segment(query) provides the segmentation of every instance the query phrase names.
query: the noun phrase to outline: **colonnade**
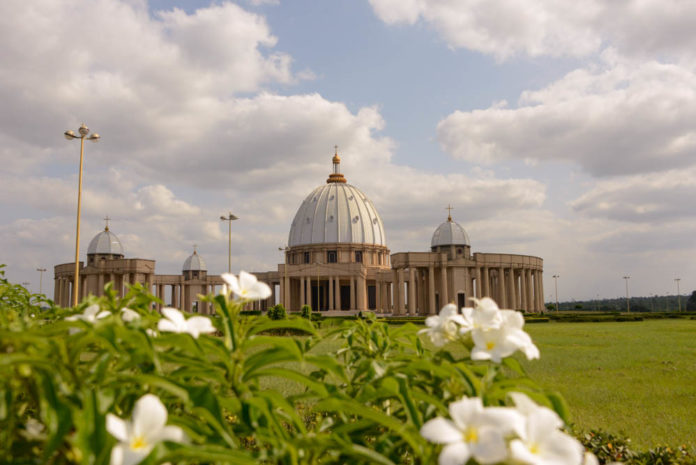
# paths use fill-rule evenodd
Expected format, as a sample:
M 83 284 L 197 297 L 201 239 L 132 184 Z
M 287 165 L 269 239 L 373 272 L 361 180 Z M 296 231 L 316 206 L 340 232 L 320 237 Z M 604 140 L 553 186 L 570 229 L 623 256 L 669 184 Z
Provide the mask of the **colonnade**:
M 486 296 L 493 298 L 501 308 L 509 308 L 531 312 L 538 312 L 544 309 L 543 292 L 543 274 L 542 270 L 511 265 L 507 266 L 478 266 L 474 267 L 458 266 L 446 266 L 431 264 L 427 266 L 406 266 L 392 269 L 394 292 L 392 314 L 397 315 L 435 315 L 445 303 L 454 302 L 458 307 L 471 306 L 470 296 L 480 298 Z

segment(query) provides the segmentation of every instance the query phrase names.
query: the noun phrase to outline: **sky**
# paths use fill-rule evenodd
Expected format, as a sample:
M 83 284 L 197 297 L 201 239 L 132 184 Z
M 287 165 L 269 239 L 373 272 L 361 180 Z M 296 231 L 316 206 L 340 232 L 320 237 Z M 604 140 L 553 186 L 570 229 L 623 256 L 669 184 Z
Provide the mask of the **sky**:
M 106 215 L 128 258 L 156 259 L 156 273 L 177 275 L 196 244 L 212 275 L 227 271 L 227 227 L 218 217 L 231 212 L 240 218 L 232 223 L 232 270 L 265 271 L 277 269 L 293 218 L 304 197 L 328 177 L 335 144 L 338 148 L 345 177 L 371 199 L 382 217 L 391 253 L 428 250 L 433 230 L 447 218 L 447 205 L 471 238 L 472 251 L 529 254 L 544 258 L 545 300 L 555 300 L 553 275 L 558 275 L 559 301 L 624 296 L 627 275 L 630 295 L 675 294 L 677 277 L 682 295 L 696 289 L 696 33 L 696 3 L 676 0 L 496 0 L 245 0 L 231 1 L 141 0 L 3 0 L 0 4 L 0 254 L 8 279 L 39 291 L 39 268 L 44 268 L 43 291 L 53 295 L 53 266 L 74 261 L 79 142 L 64 140 L 63 132 L 84 123 L 102 139 L 85 147 L 80 256 L 83 261 L 90 239 L 103 229 Z

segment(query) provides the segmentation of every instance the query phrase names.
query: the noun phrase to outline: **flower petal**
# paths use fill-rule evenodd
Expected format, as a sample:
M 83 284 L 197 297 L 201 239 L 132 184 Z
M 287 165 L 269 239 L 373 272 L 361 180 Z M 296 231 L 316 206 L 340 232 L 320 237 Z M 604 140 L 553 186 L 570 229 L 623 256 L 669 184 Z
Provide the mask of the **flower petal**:
M 438 461 L 438 465 L 462 465 L 466 464 L 472 454 L 469 447 L 465 442 L 458 442 L 456 443 L 450 444 L 444 447 L 440 454 Z
M 112 449 L 110 459 L 110 465 L 123 465 L 124 459 L 123 446 L 120 444 L 116 444 Z
M 120 441 L 128 441 L 128 427 L 126 422 L 120 418 L 110 413 L 106 414 L 106 430 L 114 437 Z
M 507 456 L 507 450 L 505 441 L 503 437 L 502 431 L 492 427 L 480 428 L 478 440 L 475 444 L 470 444 L 471 453 L 478 462 L 483 465 L 497 463 L 503 461 Z
M 132 309 L 126 308 L 125 307 L 121 309 L 121 318 L 126 322 L 131 322 L 135 320 L 140 319 L 140 314 Z
M 180 442 L 184 442 L 186 438 L 184 431 L 178 426 L 168 425 L 159 430 L 159 434 L 155 437 L 149 438 L 155 442 L 165 441 Z
M 211 333 L 216 331 L 216 330 L 209 318 L 201 316 L 194 316 L 186 321 L 187 327 L 188 332 L 196 339 L 200 333 Z
M 223 273 L 221 276 L 224 281 L 226 282 L 229 287 L 229 291 L 234 291 L 239 289 L 239 285 L 238 280 L 236 276 L 230 273 Z
M 174 332 L 178 333 L 181 332 L 181 328 L 171 321 L 167 319 L 162 319 L 158 322 L 158 326 L 157 326 L 159 331 L 170 332 Z
M 167 411 L 165 407 L 157 396 L 150 394 L 146 394 L 136 402 L 132 415 L 133 434 L 138 435 L 142 435 L 148 438 L 156 437 L 165 425 L 167 420 Z
M 88 306 L 83 312 L 83 316 L 90 319 L 94 319 L 94 317 L 98 314 L 100 309 L 99 305 L 95 304 Z
M 177 325 L 185 325 L 185 318 L 182 312 L 175 308 L 170 307 L 162 308 L 162 314 L 167 318 Z
M 449 412 L 453 421 L 460 430 L 464 430 L 468 425 L 471 425 L 473 419 L 483 411 L 483 405 L 481 399 L 477 397 L 471 398 L 464 398 L 459 401 L 451 403 L 449 406 Z
M 441 417 L 437 417 L 428 421 L 421 427 L 420 434 L 426 439 L 431 442 L 438 443 L 451 443 L 463 440 L 462 439 L 462 432 L 451 421 Z

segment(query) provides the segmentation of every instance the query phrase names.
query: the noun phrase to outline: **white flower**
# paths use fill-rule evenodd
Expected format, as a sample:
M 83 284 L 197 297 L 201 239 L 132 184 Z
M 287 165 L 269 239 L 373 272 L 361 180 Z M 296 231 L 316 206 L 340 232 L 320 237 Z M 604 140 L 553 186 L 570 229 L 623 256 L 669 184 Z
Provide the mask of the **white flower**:
M 592 463 L 590 458 L 583 456 L 584 450 L 580 442 L 560 430 L 563 424 L 559 416 L 552 410 L 542 406 L 538 406 L 525 395 L 520 393 L 511 393 L 510 397 L 515 401 L 516 408 L 525 419 L 523 427 L 517 431 L 519 438 L 510 441 L 510 450 L 511 456 L 515 461 L 532 465 L 582 465 L 586 459 L 588 464 Z
M 583 465 L 599 465 L 599 462 L 597 458 L 593 453 L 589 452 L 585 452 L 584 456 Z
M 457 307 L 453 304 L 448 304 L 441 309 L 439 315 L 426 318 L 425 325 L 429 327 L 419 331 L 419 334 L 424 333 L 428 334 L 433 344 L 438 347 L 442 347 L 448 342 L 456 339 L 459 329 L 459 325 L 464 324 L 464 319 L 457 311 Z
M 522 330 L 524 323 L 524 318 L 519 312 L 512 310 L 499 310 L 501 321 L 499 328 L 486 330 L 479 328 L 472 330 L 471 334 L 475 345 L 471 353 L 472 360 L 491 360 L 499 364 L 501 359 L 511 355 L 517 350 L 521 350 L 529 360 L 539 358 L 539 350 L 533 343 L 530 336 Z
M 463 465 L 472 457 L 481 464 L 485 465 L 504 461 L 507 457 L 507 450 L 505 438 L 510 432 L 518 430 L 524 418 L 512 408 L 484 408 L 480 398 L 465 398 L 460 401 L 450 404 L 449 409 L 451 420 L 439 417 L 430 420 L 423 425 L 420 432 L 423 437 L 432 442 L 446 445 L 441 452 L 438 461 L 439 465 Z
M 199 316 L 195 316 L 188 319 L 184 317 L 183 313 L 176 309 L 167 307 L 161 310 L 165 317 L 158 322 L 158 330 L 166 332 L 187 333 L 196 338 L 202 333 L 211 333 L 216 331 L 211 322 L 207 317 Z
M 502 317 L 501 312 L 496 303 L 491 298 L 485 297 L 481 299 L 471 298 L 475 303 L 475 307 L 466 307 L 461 310 L 464 318 L 464 322 L 460 330 L 463 334 L 476 329 L 486 331 L 500 328 L 502 321 Z
M 240 270 L 239 278 L 229 273 L 223 273 L 221 277 L 228 284 L 223 287 L 223 292 L 228 293 L 228 289 L 238 296 L 241 300 L 260 300 L 268 298 L 271 294 L 271 289 L 267 284 L 258 281 L 255 275 Z
M 132 421 L 125 421 L 110 413 L 106 417 L 106 430 L 120 442 L 112 449 L 110 465 L 133 465 L 142 461 L 158 443 L 166 440 L 176 442 L 183 442 L 185 437 L 183 432 L 178 426 L 166 426 L 167 418 L 167 410 L 157 396 L 150 394 L 146 394 L 137 401 L 134 407 L 132 415 Z
M 29 441 L 40 441 L 45 439 L 46 435 L 44 431 L 45 426 L 38 421 L 32 418 L 28 418 L 25 425 L 25 429 L 20 431 L 20 433 L 23 437 Z
M 137 312 L 131 309 L 125 307 L 121 309 L 121 318 L 126 322 L 131 322 L 141 318 L 140 314 Z
M 85 321 L 89 323 L 95 323 L 99 319 L 107 317 L 112 314 L 108 311 L 100 311 L 100 307 L 95 304 L 86 308 L 82 314 L 78 314 L 65 318 L 66 321 L 76 321 L 80 320 Z

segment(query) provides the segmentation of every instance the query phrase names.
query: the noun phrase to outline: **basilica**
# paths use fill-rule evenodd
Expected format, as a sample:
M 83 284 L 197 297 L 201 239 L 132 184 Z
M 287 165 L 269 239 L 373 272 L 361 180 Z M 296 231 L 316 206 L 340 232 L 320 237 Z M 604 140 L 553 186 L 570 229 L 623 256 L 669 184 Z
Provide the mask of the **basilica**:
M 347 314 L 370 310 L 381 314 L 402 315 L 434 315 L 444 304 L 452 302 L 461 307 L 470 305 L 469 297 L 491 296 L 502 307 L 532 312 L 543 311 L 543 259 L 533 256 L 497 253 L 472 253 L 470 239 L 464 228 L 450 217 L 434 229 L 429 251 L 389 253 L 382 219 L 370 199 L 358 188 L 348 183 L 340 168 L 340 158 L 337 153 L 332 158 L 333 168 L 325 183 L 312 190 L 299 207 L 291 224 L 284 263 L 278 265 L 277 270 L 254 273 L 259 280 L 267 283 L 274 292 L 266 301 L 250 303 L 250 309 L 263 310 L 280 302 L 290 311 L 298 311 L 305 305 L 327 314 Z M 164 303 L 190 312 L 209 313 L 211 309 L 197 296 L 213 292 L 224 283 L 219 275 L 208 275 L 205 263 L 195 249 L 184 263 L 180 275 L 155 275 L 155 260 L 125 258 L 122 245 L 107 223 L 105 230 L 96 235 L 89 244 L 86 264 L 80 261 L 80 297 L 102 294 L 105 283 L 112 282 L 118 294 L 122 294 L 128 284 L 141 283 Z M 67 306 L 72 302 L 74 263 L 56 265 L 54 299 L 58 305 Z

